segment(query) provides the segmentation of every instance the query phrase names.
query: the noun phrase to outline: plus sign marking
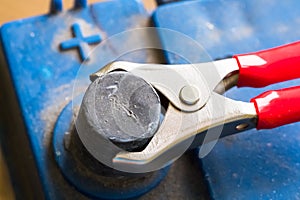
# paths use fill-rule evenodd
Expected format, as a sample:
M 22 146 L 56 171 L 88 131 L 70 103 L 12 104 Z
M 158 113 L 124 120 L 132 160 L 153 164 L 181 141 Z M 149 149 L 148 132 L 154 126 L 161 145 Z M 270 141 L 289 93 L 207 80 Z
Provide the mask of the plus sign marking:
M 88 59 L 89 47 L 88 45 L 91 44 L 95 44 L 101 42 L 101 38 L 100 35 L 93 35 L 85 37 L 83 35 L 81 31 L 80 26 L 80 25 L 76 23 L 72 25 L 72 30 L 74 38 L 68 40 L 61 43 L 60 46 L 62 50 L 66 50 L 76 48 L 79 50 L 79 53 L 82 61 Z

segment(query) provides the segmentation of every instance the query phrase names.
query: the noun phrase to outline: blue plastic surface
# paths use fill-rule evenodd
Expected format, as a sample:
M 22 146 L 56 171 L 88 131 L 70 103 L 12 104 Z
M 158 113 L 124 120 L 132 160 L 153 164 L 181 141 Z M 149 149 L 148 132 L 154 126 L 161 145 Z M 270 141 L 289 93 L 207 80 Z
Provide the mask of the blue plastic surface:
M 296 0 L 279 1 L 273 0 L 264 1 L 256 0 L 247 0 L 243 1 L 233 0 L 224 1 L 220 0 L 208 0 L 204 1 L 191 1 L 168 4 L 160 7 L 154 14 L 153 19 L 156 26 L 178 31 L 187 35 L 204 47 L 213 60 L 227 57 L 234 54 L 243 53 L 260 50 L 295 41 L 300 39 L 300 2 Z M 253 130 L 225 138 L 219 141 L 210 154 L 200 161 L 210 190 L 210 194 L 213 199 L 300 199 L 300 193 L 300 122 L 267 131 L 265 130 L 259 131 Z M 225 95 L 231 98 L 246 101 L 264 91 L 271 89 L 300 85 L 300 80 L 295 80 L 260 89 L 243 88 L 230 90 Z M 179 47 L 184 51 L 190 51 L 190 61 L 195 62 L 209 61 L 195 52 L 187 44 Z M 186 63 L 185 58 L 166 52 L 167 63 Z M 162 45 L 169 48 L 178 45 L 178 41 L 174 41 L 172 37 L 167 37 L 161 34 Z
M 128 29 L 146 26 L 149 20 L 149 16 L 140 1 L 115 0 L 93 4 L 85 8 L 80 3 L 87 1 L 76 1 L 75 9 L 68 11 L 57 13 L 62 5 L 57 1 L 53 1 L 51 9 L 56 11 L 51 14 L 19 20 L 5 24 L 0 29 L 1 43 L 6 61 L 2 67 L 8 67 L 16 95 L 20 106 L 20 110 L 25 126 L 44 194 L 47 199 L 84 199 L 88 197 L 80 192 L 64 178 L 53 156 L 58 156 L 60 152 L 54 152 L 52 145 L 52 132 L 59 114 L 72 98 L 73 87 L 75 78 L 80 67 L 95 69 L 99 69 L 102 65 L 98 62 L 102 55 L 93 56 L 89 55 L 95 44 L 99 44 L 110 36 Z M 147 186 L 129 191 L 124 198 L 136 196 L 153 188 L 157 181 L 155 180 Z M 111 44 L 105 53 L 111 57 L 118 56 L 118 47 L 126 44 Z M 145 54 L 140 54 L 138 61 L 142 62 L 148 59 Z M 91 184 L 86 180 L 82 180 L 77 185 Z M 102 194 L 92 194 L 88 195 L 100 197 Z M 17 197 L 22 198 L 21 194 L 16 193 Z M 131 60 L 130 54 L 126 59 Z M 22 126 L 22 124 L 15 124 L 15 126 Z M 85 91 L 74 91 L 81 93 Z M 88 80 L 88 75 L 84 77 Z M 89 59 L 82 62 L 85 58 Z

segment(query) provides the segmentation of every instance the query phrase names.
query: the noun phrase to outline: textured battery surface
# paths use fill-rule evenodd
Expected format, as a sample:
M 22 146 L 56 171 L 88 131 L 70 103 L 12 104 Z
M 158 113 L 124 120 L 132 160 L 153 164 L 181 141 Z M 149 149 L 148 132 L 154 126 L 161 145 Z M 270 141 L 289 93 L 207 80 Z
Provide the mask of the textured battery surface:
M 300 2 L 295 0 L 280 1 L 272 0 L 265 1 L 253 0 L 242 1 L 232 0 L 226 1 L 216 0 L 208 1 L 193 1 L 170 4 L 160 7 L 153 16 L 155 26 L 176 30 L 187 35 L 203 46 L 212 59 L 224 58 L 234 54 L 250 52 L 272 47 L 299 40 L 300 36 Z M 208 156 L 200 160 L 208 183 L 211 197 L 215 199 L 300 199 L 300 145 L 299 141 L 300 133 L 300 124 L 296 123 L 271 130 L 263 130 L 259 131 L 253 130 L 221 139 Z M 295 80 L 260 89 L 242 88 L 229 90 L 225 95 L 231 98 L 246 101 L 264 91 L 277 88 L 287 87 L 300 84 L 300 80 Z M 182 52 L 190 52 L 190 62 L 197 62 L 209 61 L 187 45 L 181 46 Z M 186 60 L 178 55 L 166 52 L 165 56 L 169 63 L 186 63 Z M 166 37 L 161 33 L 162 46 L 170 48 L 179 43 L 171 37 Z

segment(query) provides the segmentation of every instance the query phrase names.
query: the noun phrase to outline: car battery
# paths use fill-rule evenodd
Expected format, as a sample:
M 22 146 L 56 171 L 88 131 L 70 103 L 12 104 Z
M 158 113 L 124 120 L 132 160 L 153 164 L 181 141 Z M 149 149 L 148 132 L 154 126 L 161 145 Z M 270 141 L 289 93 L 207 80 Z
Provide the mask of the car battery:
M 243 1 L 234 0 L 186 1 L 157 1 L 158 7 L 152 15 L 147 12 L 140 0 L 111 0 L 88 5 L 86 1 L 75 0 L 73 9 L 64 12 L 62 1 L 52 0 L 49 14 L 6 23 L 0 29 L 1 53 L 1 92 L 0 96 L 1 108 L 1 143 L 10 172 L 15 192 L 17 198 L 36 199 L 130 199 L 134 198 L 145 199 L 271 199 L 300 198 L 298 181 L 300 157 L 299 144 L 297 143 L 299 123 L 285 126 L 271 130 L 258 131 L 253 130 L 224 138 L 211 146 L 204 145 L 195 151 L 189 151 L 170 166 L 151 173 L 132 175 L 115 171 L 96 161 L 83 146 L 75 130 L 75 122 L 83 95 L 91 82 L 88 76 L 116 59 L 140 63 L 164 63 L 175 64 L 204 62 L 221 59 L 237 54 L 265 49 L 299 40 L 300 32 L 296 27 L 300 24 L 298 4 L 297 0 L 289 0 L 284 2 L 251 0 Z M 245 101 L 266 90 L 299 85 L 299 79 L 260 89 L 241 88 L 228 91 L 225 95 L 234 99 Z

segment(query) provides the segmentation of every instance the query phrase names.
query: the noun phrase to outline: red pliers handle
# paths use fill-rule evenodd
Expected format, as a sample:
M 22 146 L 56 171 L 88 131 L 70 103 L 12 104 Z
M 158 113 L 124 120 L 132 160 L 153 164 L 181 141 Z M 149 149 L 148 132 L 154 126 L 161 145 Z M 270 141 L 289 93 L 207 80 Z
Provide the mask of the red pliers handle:
M 238 87 L 242 87 L 246 86 L 251 87 L 263 87 L 268 85 L 298 78 L 300 78 L 300 42 L 296 42 L 290 44 L 270 49 L 257 52 L 233 56 L 237 60 L 239 67 L 239 76 L 237 84 Z M 258 117 L 257 129 L 268 129 L 295 122 L 300 121 L 300 86 L 266 92 L 256 97 L 251 100 L 255 105 Z

